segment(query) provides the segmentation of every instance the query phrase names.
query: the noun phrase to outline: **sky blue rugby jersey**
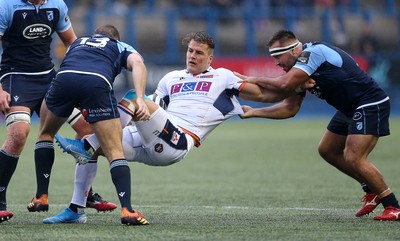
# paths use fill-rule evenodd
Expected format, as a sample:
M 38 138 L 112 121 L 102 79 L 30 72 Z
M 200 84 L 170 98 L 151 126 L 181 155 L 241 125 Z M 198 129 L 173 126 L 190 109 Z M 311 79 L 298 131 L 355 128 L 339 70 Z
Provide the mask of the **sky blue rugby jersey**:
M 39 72 L 48 70 L 54 67 L 50 54 L 50 47 L 52 40 L 52 34 L 55 32 L 63 32 L 69 29 L 71 25 L 68 15 L 68 9 L 65 3 L 61 0 L 47 0 L 41 5 L 35 6 L 25 0 L 0 0 L 0 33 L 3 37 L 2 43 L 3 49 L 1 68 L 2 73 L 12 72 Z
M 130 53 L 138 53 L 133 47 L 123 42 L 111 39 L 104 35 L 98 34 L 88 37 L 81 37 L 74 41 L 68 49 L 65 57 L 60 67 L 59 72 L 76 72 L 100 76 L 106 79 L 110 86 L 113 84 L 114 79 L 122 70 L 127 68 L 127 59 Z
M 351 112 L 360 106 L 381 101 L 387 98 L 387 94 L 380 88 L 373 78 L 360 68 L 353 58 L 343 50 L 325 43 L 315 42 L 311 43 L 307 43 L 303 45 L 303 51 L 298 58 L 294 67 L 301 69 L 307 73 L 310 77 L 316 81 L 317 85 L 311 92 L 331 105 L 340 111 L 346 114 Z

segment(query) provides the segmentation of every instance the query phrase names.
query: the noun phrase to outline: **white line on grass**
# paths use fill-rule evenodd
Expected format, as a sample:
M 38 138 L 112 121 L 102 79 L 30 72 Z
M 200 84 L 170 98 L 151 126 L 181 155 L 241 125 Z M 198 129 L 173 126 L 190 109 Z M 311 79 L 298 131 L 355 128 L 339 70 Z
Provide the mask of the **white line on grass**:
M 286 210 L 309 211 L 350 211 L 348 210 L 354 211 L 354 209 L 346 208 L 315 208 L 293 207 L 255 207 L 233 206 L 198 206 L 190 205 L 186 206 L 180 205 L 133 205 L 135 209 L 136 208 L 155 208 L 172 209 L 170 208 L 177 209 L 225 209 L 248 210 Z M 56 208 L 63 207 L 68 207 L 69 204 L 50 204 L 50 207 L 58 207 Z M 8 209 L 11 210 L 10 207 L 19 208 L 23 207 L 26 208 L 26 205 L 18 204 L 14 205 L 6 205 L 10 208 Z

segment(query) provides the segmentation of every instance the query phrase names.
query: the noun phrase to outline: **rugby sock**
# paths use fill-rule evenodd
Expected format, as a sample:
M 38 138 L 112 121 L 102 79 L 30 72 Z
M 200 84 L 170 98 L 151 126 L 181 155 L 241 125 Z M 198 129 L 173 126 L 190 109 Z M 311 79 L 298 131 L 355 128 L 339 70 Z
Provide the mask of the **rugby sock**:
M 90 188 L 95 178 L 97 171 L 97 161 L 91 161 L 85 165 L 81 165 L 77 164 L 76 166 L 74 184 L 74 190 L 71 202 L 71 204 L 74 204 L 82 208 L 87 206 L 86 205 L 87 193 L 89 193 Z
M 48 194 L 48 186 L 49 188 L 51 170 L 54 162 L 54 145 L 52 141 L 38 141 L 35 145 L 35 154 L 34 152 L 35 159 L 36 177 L 37 185 L 36 198 L 40 198 L 41 194 Z
M 381 197 L 381 202 L 384 207 L 386 208 L 388 206 L 392 206 L 396 208 L 400 208 L 398 201 L 394 194 L 395 193 L 392 193 L 388 195 L 382 198 Z
M 95 134 L 91 134 L 93 135 L 90 135 L 86 138 L 84 140 L 84 146 L 85 150 L 90 150 L 88 149 L 93 148 L 94 151 L 97 151 L 100 147 L 100 143 L 96 135 Z
M 8 154 L 2 150 L 0 150 L 0 203 L 4 203 L 5 206 L 6 202 L 6 192 L 10 181 L 12 176 L 15 171 L 19 158 L 19 156 L 15 156 Z
M 113 160 L 110 164 L 110 169 L 111 177 L 116 189 L 121 206 L 127 208 L 130 212 L 134 212 L 131 206 L 131 180 L 130 169 L 128 163 L 125 159 L 115 159 L 117 160 Z
M 122 128 L 123 127 L 127 126 L 132 120 L 132 115 L 129 113 L 125 111 L 124 110 L 124 109 L 120 107 L 122 106 L 118 106 L 118 110 L 120 115 L 120 120 Z
M 373 192 L 365 183 L 361 183 L 361 186 L 364 191 L 364 192 L 369 193 L 373 193 Z

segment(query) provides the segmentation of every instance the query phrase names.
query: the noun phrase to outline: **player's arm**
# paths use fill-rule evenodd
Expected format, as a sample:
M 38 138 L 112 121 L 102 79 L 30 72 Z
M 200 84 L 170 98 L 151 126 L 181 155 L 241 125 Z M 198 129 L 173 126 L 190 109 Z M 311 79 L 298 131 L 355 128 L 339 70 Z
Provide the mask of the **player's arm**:
M 282 100 L 290 96 L 295 95 L 298 93 L 304 92 L 309 89 L 315 86 L 316 82 L 310 78 L 305 82 L 298 86 L 293 90 L 286 91 L 276 90 L 272 90 L 268 89 L 256 84 L 250 83 L 246 83 L 239 93 L 239 97 L 243 99 L 248 100 L 267 103 L 274 103 L 278 101 Z
M 296 90 L 300 86 L 304 85 L 310 78 L 306 72 L 300 69 L 294 67 L 287 73 L 277 77 L 251 77 L 242 75 L 236 72 L 235 75 L 242 79 L 241 82 L 247 82 L 256 84 L 262 87 L 272 91 L 278 91 L 291 92 Z
M 11 98 L 8 92 L 4 91 L 0 84 L 0 111 L 4 112 L 8 110 L 10 108 L 9 104 L 11 100 Z M 1 34 L 0 37 L 0 41 L 1 41 L 3 36 Z
M 66 30 L 67 31 L 62 32 L 58 32 L 58 35 L 65 46 L 67 47 L 73 43 L 77 38 L 75 33 L 72 27 L 71 25 L 71 27 Z
M 148 120 L 150 117 L 150 112 L 144 100 L 145 92 L 147 77 L 147 70 L 142 58 L 139 54 L 135 53 L 130 53 L 127 59 L 127 68 L 132 74 L 133 83 L 137 98 L 136 101 L 138 108 L 135 113 L 139 120 Z
M 245 113 L 239 116 L 244 119 L 247 118 L 256 118 L 254 117 L 273 119 L 284 119 L 294 117 L 298 112 L 302 104 L 304 97 L 305 96 L 301 94 L 297 94 L 299 95 L 294 95 L 289 97 L 278 103 L 270 106 L 258 108 L 253 108 L 249 106 L 242 106 L 243 112 Z
M 239 97 L 245 100 L 268 103 L 274 103 L 283 99 L 291 95 L 295 94 L 295 92 L 294 91 L 290 92 L 274 91 L 272 91 L 266 88 L 264 88 L 256 84 L 250 83 L 245 83 L 239 93 Z

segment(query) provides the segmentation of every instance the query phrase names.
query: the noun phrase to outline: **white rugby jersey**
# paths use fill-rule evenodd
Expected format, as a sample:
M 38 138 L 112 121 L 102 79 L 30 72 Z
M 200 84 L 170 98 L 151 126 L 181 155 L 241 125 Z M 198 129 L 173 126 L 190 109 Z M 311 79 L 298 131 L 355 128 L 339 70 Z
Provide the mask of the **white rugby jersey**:
M 221 123 L 225 120 L 235 115 L 242 114 L 243 112 L 240 104 L 236 97 L 244 83 L 237 83 L 240 79 L 229 70 L 224 68 L 215 69 L 210 66 L 206 71 L 198 75 L 194 76 L 186 70 L 173 71 L 167 74 L 161 79 L 155 92 L 159 97 L 163 98 L 169 95 L 169 102 L 167 111 L 175 124 L 191 132 L 199 137 L 201 143 L 207 135 Z

